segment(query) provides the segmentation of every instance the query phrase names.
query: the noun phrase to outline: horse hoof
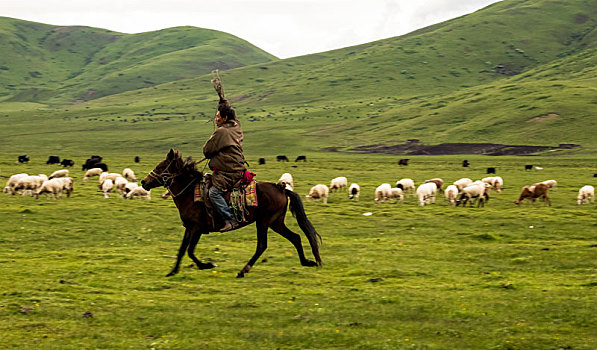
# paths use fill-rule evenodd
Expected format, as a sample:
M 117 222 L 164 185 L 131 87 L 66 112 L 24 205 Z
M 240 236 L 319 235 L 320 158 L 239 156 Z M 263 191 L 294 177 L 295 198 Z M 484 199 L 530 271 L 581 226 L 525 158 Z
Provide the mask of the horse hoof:
M 165 276 L 168 277 L 175 275 L 177 272 L 176 272 L 173 271 L 169 273 Z
M 303 262 L 303 266 L 312 267 L 318 266 L 317 262 L 309 260 L 306 260 L 304 264 Z
M 240 272 L 236 275 L 236 278 L 244 278 L 244 273 Z
M 216 267 L 219 266 L 213 263 L 209 262 L 210 263 L 205 263 L 199 266 L 198 266 L 200 270 L 209 269 L 211 269 Z

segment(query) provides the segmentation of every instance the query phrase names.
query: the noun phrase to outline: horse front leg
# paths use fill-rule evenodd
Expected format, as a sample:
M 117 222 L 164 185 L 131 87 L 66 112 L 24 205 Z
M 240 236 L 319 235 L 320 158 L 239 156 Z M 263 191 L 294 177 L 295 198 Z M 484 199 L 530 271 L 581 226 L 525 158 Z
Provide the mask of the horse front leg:
M 256 224 L 257 228 L 257 245 L 256 250 L 254 254 L 247 264 L 240 270 L 236 277 L 239 278 L 243 278 L 245 274 L 249 272 L 257 260 L 263 253 L 267 248 L 267 236 L 268 226 L 263 223 L 258 221 Z
M 178 273 L 181 261 L 188 246 L 191 239 L 191 235 L 192 233 L 190 229 L 189 228 L 185 228 L 185 233 L 182 241 L 178 251 L 177 258 L 175 265 L 172 269 L 166 276 L 167 277 L 173 276 L 177 273 Z
M 188 256 L 190 257 L 200 270 L 207 269 L 209 269 L 217 267 L 217 265 L 211 262 L 204 263 L 197 258 L 194 253 L 197 244 L 202 234 L 202 233 L 197 231 L 192 233 L 187 252 L 188 252 Z

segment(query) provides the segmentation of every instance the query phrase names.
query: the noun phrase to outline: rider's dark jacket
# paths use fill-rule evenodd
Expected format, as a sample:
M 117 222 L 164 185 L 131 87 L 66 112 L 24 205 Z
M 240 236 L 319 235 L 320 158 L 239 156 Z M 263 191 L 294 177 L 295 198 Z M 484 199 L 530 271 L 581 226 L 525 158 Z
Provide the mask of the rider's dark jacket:
M 203 150 L 204 156 L 210 160 L 208 165 L 211 169 L 213 173 L 212 178 L 212 184 L 217 188 L 225 191 L 230 190 L 235 183 L 242 177 L 245 170 L 245 160 L 242 149 L 243 133 L 239 121 L 235 120 L 229 120 L 216 129 L 210 138 L 205 144 Z

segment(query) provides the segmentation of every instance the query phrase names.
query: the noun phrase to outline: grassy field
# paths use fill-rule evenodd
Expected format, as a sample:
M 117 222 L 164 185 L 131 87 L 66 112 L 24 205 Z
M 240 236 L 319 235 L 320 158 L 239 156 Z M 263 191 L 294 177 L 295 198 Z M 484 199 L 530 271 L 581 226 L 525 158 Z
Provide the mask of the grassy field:
M 398 167 L 396 157 L 380 155 L 355 155 L 307 152 L 307 163 L 276 163 L 269 157 L 265 166 L 252 165 L 260 180 L 274 181 L 286 170 L 294 175 L 297 193 L 304 195 L 312 185 L 343 175 L 362 186 L 361 201 L 352 202 L 345 193 L 333 193 L 328 204 L 305 202 L 307 214 L 323 238 L 323 268 L 302 268 L 291 244 L 272 232 L 267 252 L 245 279 L 233 278 L 255 251 L 255 230 L 252 226 L 230 233 L 204 235 L 198 246 L 198 257 L 215 262 L 219 267 L 209 271 L 198 271 L 187 257 L 178 276 L 164 278 L 172 265 L 184 230 L 172 201 L 159 199 L 160 189 L 154 190 L 151 201 L 101 197 L 94 180 L 83 185 L 78 164 L 71 171 L 76 180 L 72 198 L 59 200 L 5 195 L 0 196 L 0 330 L 3 348 L 78 349 L 82 348 L 217 349 L 303 349 L 360 348 L 383 349 L 592 349 L 597 348 L 595 306 L 596 267 L 595 204 L 577 206 L 574 198 L 581 185 L 595 184 L 595 157 L 413 157 L 408 167 Z M 452 208 L 439 196 L 435 205 L 420 208 L 411 196 L 402 203 L 373 204 L 373 191 L 378 184 L 409 176 L 417 182 L 439 175 L 449 184 L 461 177 L 482 178 L 487 166 L 495 166 L 505 182 L 504 192 L 493 195 L 485 208 Z M 559 189 L 551 193 L 553 206 L 523 204 L 519 209 L 513 203 L 522 185 L 551 178 L 559 180 Z M 129 155 L 115 150 L 104 154 L 114 172 L 130 165 L 138 175 L 145 175 L 167 152 L 152 152 L 135 165 Z M 38 160 L 19 166 L 12 157 L 0 159 L 2 175 L 22 172 L 47 174 L 57 168 Z M 540 166 L 543 170 L 523 171 L 525 163 Z M 296 232 L 301 232 L 289 214 L 286 223 Z M 459 166 L 464 158 L 471 162 L 470 169 Z

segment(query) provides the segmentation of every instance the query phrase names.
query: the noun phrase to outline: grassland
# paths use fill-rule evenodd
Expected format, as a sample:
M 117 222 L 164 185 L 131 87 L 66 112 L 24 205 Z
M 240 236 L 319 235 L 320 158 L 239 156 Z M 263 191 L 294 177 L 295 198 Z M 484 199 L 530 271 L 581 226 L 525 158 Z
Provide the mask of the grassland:
M 49 154 L 75 160 L 73 197 L 60 200 L 0 195 L 0 329 L 2 348 L 262 349 L 597 349 L 595 204 L 576 206 L 576 192 L 585 184 L 596 186 L 597 158 L 595 28 L 593 1 L 509 1 L 500 2 L 478 12 L 400 37 L 322 54 L 279 60 L 232 38 L 186 27 L 111 40 L 117 33 L 89 28 L 60 28 L 20 21 L 0 20 L 0 45 L 5 53 L 0 59 L 0 180 L 19 172 L 50 174 L 57 167 L 44 164 Z M 203 144 L 214 129 L 210 119 L 217 101 L 207 74 L 213 67 L 205 55 L 223 49 L 222 64 L 232 68 L 237 57 L 246 66 L 221 72 L 226 92 L 243 123 L 245 156 L 261 181 L 274 181 L 284 172 L 293 173 L 297 192 L 304 196 L 311 186 L 342 175 L 362 186 L 361 201 L 351 202 L 344 193 L 332 194 L 328 204 L 305 202 L 307 214 L 323 238 L 321 269 L 302 268 L 290 244 L 272 232 L 267 252 L 245 279 L 233 278 L 255 250 L 255 228 L 202 237 L 197 254 L 219 266 L 211 271 L 197 271 L 186 257 L 179 275 L 167 278 L 183 233 L 176 207 L 154 190 L 152 201 L 103 198 L 94 182 L 82 183 L 81 163 L 92 154 L 101 154 L 112 172 L 129 166 L 142 177 L 173 147 L 199 161 Z M 373 204 L 373 190 L 380 184 L 411 176 L 417 183 L 438 176 L 450 183 L 462 177 L 483 178 L 487 167 L 495 167 L 505 181 L 505 192 L 493 195 L 485 208 L 452 208 L 440 197 L 435 205 L 419 208 L 411 196 L 402 203 Z M 362 154 L 350 150 L 356 146 L 400 144 L 410 138 L 429 144 L 444 142 L 483 142 L 553 146 L 563 143 L 581 143 L 581 148 L 526 157 L 450 156 L 418 156 Z M 553 205 L 513 205 L 522 185 L 555 178 L 560 188 L 551 194 Z M 276 163 L 275 155 L 307 155 L 307 163 Z M 15 164 L 21 153 L 32 157 L 29 164 Z M 411 157 L 410 166 L 398 167 L 397 159 Z M 300 231 L 290 214 L 286 223 L 295 231 Z M 191 43 L 210 42 L 205 48 L 188 48 Z M 544 169 L 524 172 L 525 163 Z M 120 54 L 123 42 L 135 50 Z M 339 147 L 343 152 L 325 152 L 326 147 Z M 469 159 L 471 168 L 461 168 L 462 159 Z M 244 49 L 242 58 L 233 56 L 240 46 Z M 190 57 L 204 64 L 186 65 Z M 267 159 L 264 167 L 256 164 L 261 156 Z M 70 103 L 77 98 L 90 99 L 83 103 Z M 94 50 L 105 43 L 102 55 Z M 22 56 L 27 62 L 16 69 Z
M 152 201 L 103 198 L 93 181 L 83 185 L 78 168 L 72 171 L 76 179 L 74 196 L 62 200 L 0 195 L 0 243 L 0 326 L 4 348 L 74 349 L 79 348 L 231 349 L 235 348 L 292 349 L 366 348 L 475 349 L 593 349 L 597 345 L 594 309 L 596 277 L 595 205 L 577 206 L 574 199 L 580 185 L 594 184 L 595 158 L 533 157 L 468 157 L 472 168 L 460 168 L 461 157 L 412 157 L 409 167 L 398 167 L 396 157 L 307 153 L 308 163 L 278 163 L 269 158 L 265 166 L 253 166 L 260 180 L 276 180 L 283 171 L 294 174 L 297 192 L 304 195 L 315 183 L 327 183 L 333 176 L 344 175 L 362 185 L 361 201 L 352 203 L 343 192 L 331 195 L 328 205 L 305 201 L 307 214 L 323 237 L 322 256 L 325 265 L 319 269 L 302 268 L 290 244 L 272 232 L 264 259 L 243 279 L 233 278 L 254 251 L 255 231 L 252 226 L 231 233 L 206 235 L 199 244 L 198 255 L 220 265 L 212 271 L 197 271 L 186 257 L 180 274 L 166 279 L 183 232 L 174 203 L 159 198 L 160 189 L 154 190 Z M 409 176 L 417 182 L 440 175 L 449 183 L 461 177 L 482 178 L 486 166 L 496 166 L 505 183 L 505 191 L 493 195 L 485 208 L 452 208 L 440 197 L 434 206 L 418 207 L 411 196 L 402 203 L 373 204 L 373 190 L 378 184 Z M 551 193 L 553 206 L 523 204 L 519 209 L 513 203 L 522 185 L 550 178 L 559 180 L 559 189 Z M 128 154 L 112 150 L 104 154 L 114 171 L 130 165 L 139 174 L 147 173 L 163 155 L 155 151 L 134 165 Z M 56 168 L 37 160 L 17 166 L 12 159 L 1 158 L 2 173 L 48 173 Z M 526 163 L 542 166 L 544 170 L 523 171 Z M 300 230 L 290 215 L 286 222 L 295 232 Z

